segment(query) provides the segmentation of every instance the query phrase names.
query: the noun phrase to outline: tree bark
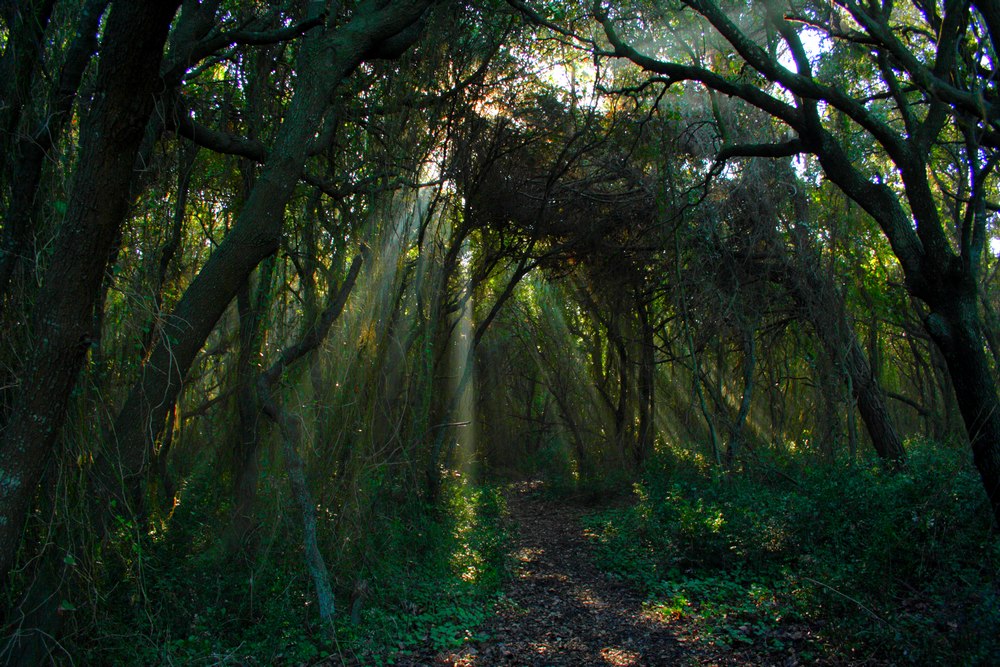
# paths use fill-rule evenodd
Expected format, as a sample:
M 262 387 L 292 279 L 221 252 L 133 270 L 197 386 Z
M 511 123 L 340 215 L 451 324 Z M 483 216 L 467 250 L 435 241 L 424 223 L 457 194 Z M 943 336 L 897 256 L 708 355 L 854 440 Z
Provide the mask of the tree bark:
M 261 405 L 257 384 L 259 370 L 255 361 L 260 358 L 262 338 L 262 321 L 266 313 L 272 285 L 274 261 L 273 255 L 261 263 L 256 291 L 253 295 L 248 284 L 244 285 L 237 296 L 240 327 L 240 349 L 236 368 L 237 380 L 236 398 L 238 417 L 233 454 L 233 490 L 234 508 L 228 546 L 231 553 L 238 551 L 253 527 L 253 517 L 257 494 L 258 472 L 258 453 L 261 436 Z
M 0 582 L 5 579 L 14 559 L 43 468 L 52 457 L 54 441 L 64 421 L 67 403 L 92 338 L 92 316 L 109 254 L 123 224 L 128 209 L 134 158 L 141 142 L 159 84 L 158 72 L 169 27 L 180 0 L 151 0 L 147 2 L 116 4 L 108 19 L 93 108 L 81 132 L 80 159 L 66 216 L 55 239 L 52 264 L 40 289 L 31 316 L 32 336 L 37 342 L 23 369 L 21 392 L 14 406 L 0 445 Z
M 636 443 L 635 458 L 636 465 L 641 467 L 653 451 L 655 435 L 655 352 L 654 331 L 650 318 L 650 304 L 641 302 L 637 303 L 640 332 L 640 355 L 638 375 L 638 431 Z
M 925 325 L 942 354 L 948 370 L 971 447 L 974 461 L 993 511 L 996 523 L 1000 525 L 1000 431 L 1000 406 L 997 399 L 997 388 L 987 353 L 984 348 L 975 289 L 966 289 L 961 297 L 948 299 L 932 308 L 925 320 Z
M 787 263 L 783 273 L 788 278 L 787 285 L 830 356 L 849 376 L 851 390 L 863 422 L 878 456 L 893 466 L 904 464 L 906 455 L 902 440 L 888 411 L 884 392 L 873 373 L 871 367 L 844 309 L 843 304 L 832 284 L 815 273 L 802 270 Z
M 274 277 L 275 255 L 264 258 L 257 271 L 258 280 L 256 290 L 252 292 L 249 278 L 240 288 L 236 296 L 239 321 L 239 352 L 236 369 L 236 399 L 238 419 L 233 447 L 232 482 L 234 509 L 226 542 L 229 553 L 235 554 L 241 550 L 252 554 L 252 545 L 246 544 L 253 527 L 253 516 L 257 497 L 259 444 L 262 436 L 261 419 L 261 402 L 257 387 L 257 379 L 260 373 L 259 362 L 263 338 L 263 322 L 268 310 Z M 262 56 L 256 64 L 257 74 L 247 87 L 247 119 L 250 139 L 256 140 L 263 125 L 261 91 L 261 81 L 266 80 L 267 72 L 261 70 L 269 64 L 270 58 Z M 257 165 L 244 157 L 239 162 L 241 181 L 241 199 L 247 200 L 255 187 Z
M 305 478 L 305 466 L 300 454 L 302 435 L 300 421 L 297 416 L 282 407 L 274 395 L 274 389 L 288 367 L 317 348 L 325 338 L 335 320 L 340 316 L 347 299 L 354 287 L 363 259 L 359 255 L 353 262 L 346 278 L 317 321 L 308 328 L 297 343 L 284 350 L 277 361 L 265 372 L 258 377 L 257 386 L 259 403 L 263 412 L 280 430 L 284 463 L 295 502 L 298 506 L 303 521 L 303 541 L 307 567 L 314 584 L 321 618 L 328 631 L 333 631 L 329 624 L 335 612 L 334 598 L 327 567 L 318 546 L 316 508 Z
M 743 390 L 741 400 L 736 417 L 730 429 L 730 437 L 726 447 L 725 465 L 728 470 L 735 470 L 737 459 L 743 447 L 744 441 L 745 424 L 748 418 L 754 390 L 754 378 L 756 367 L 756 345 L 755 332 L 752 327 L 742 330 L 741 345 L 743 355 L 742 366 Z
M 885 393 L 872 372 L 871 367 L 856 337 L 851 330 L 847 344 L 846 357 L 844 361 L 850 380 L 850 387 L 863 422 L 878 456 L 894 466 L 902 465 L 906 458 L 906 453 L 892 417 L 888 412 Z
M 0 295 L 5 292 L 19 265 L 28 270 L 33 266 L 33 254 L 30 250 L 34 219 L 37 214 L 37 196 L 43 168 L 49 151 L 59 140 L 70 118 L 70 114 L 83 75 L 97 47 L 97 33 L 100 20 L 110 0 L 88 0 L 82 9 L 76 34 L 61 68 L 57 82 L 49 96 L 43 119 L 35 130 L 18 141 L 12 157 L 12 189 L 0 241 Z
M 44 51 L 44 37 L 56 0 L 28 0 L 5 7 L 5 20 L 8 28 L 7 39 L 0 63 L 0 99 L 4 100 L 0 108 L 0 154 L 3 160 L 0 175 L 0 182 L 10 175 L 9 160 L 14 139 L 18 136 L 17 130 L 31 95 L 31 88 Z

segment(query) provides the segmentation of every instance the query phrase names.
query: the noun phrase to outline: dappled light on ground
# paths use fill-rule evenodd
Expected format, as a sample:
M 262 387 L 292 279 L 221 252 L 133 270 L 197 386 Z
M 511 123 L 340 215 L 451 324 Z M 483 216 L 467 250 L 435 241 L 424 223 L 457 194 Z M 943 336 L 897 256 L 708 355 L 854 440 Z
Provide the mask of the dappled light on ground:
M 625 667 L 638 664 L 641 657 L 640 653 L 633 651 L 629 651 L 613 648 L 606 648 L 601 650 L 601 654 L 607 664 L 617 667 Z
M 642 599 L 621 582 L 608 577 L 594 567 L 579 519 L 584 509 L 575 505 L 545 500 L 536 485 L 521 485 L 509 498 L 511 518 L 517 524 L 518 537 L 513 549 L 516 571 L 506 599 L 500 606 L 496 615 L 482 630 L 490 639 L 425 660 L 407 663 L 464 666 L 514 665 L 612 665 L 619 666 L 677 664 L 686 658 L 671 628 L 660 618 L 643 612 Z

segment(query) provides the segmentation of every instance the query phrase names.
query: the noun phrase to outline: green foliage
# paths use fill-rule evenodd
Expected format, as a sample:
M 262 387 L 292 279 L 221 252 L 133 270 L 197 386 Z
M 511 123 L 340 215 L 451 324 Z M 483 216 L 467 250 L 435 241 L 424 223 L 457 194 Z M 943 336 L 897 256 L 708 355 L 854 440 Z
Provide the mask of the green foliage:
M 558 437 L 552 437 L 541 444 L 539 448 L 525 457 L 524 462 L 525 470 L 530 470 L 545 480 L 548 488 L 566 489 L 575 486 L 574 473 L 574 462 L 572 458 L 569 445 Z
M 454 476 L 444 485 L 441 508 L 424 508 L 406 518 L 400 518 L 384 534 L 383 549 L 369 565 L 374 592 L 372 603 L 362 612 L 362 622 L 355 628 L 345 628 L 342 636 L 346 646 L 366 664 L 390 664 L 396 655 L 406 655 L 419 648 L 437 651 L 458 646 L 477 637 L 476 629 L 490 614 L 508 570 L 506 547 L 509 541 L 505 522 L 506 508 L 500 489 L 475 487 Z
M 912 443 L 908 470 L 893 475 L 874 465 L 850 468 L 790 470 L 779 484 L 742 477 L 719 480 L 700 475 L 668 476 L 654 469 L 635 487 L 636 505 L 591 517 L 590 531 L 597 536 L 601 566 L 640 585 L 649 594 L 650 606 L 663 615 L 690 620 L 699 639 L 718 645 L 756 644 L 779 653 L 794 643 L 800 658 L 828 651 L 873 655 L 921 664 L 942 663 L 985 664 L 1000 659 L 1000 605 L 996 587 L 1000 568 L 1000 543 L 991 531 L 988 508 L 981 486 L 964 457 L 926 443 Z
M 219 490 L 209 482 L 190 489 L 168 528 L 155 539 L 117 540 L 107 562 L 121 562 L 119 580 L 97 582 L 104 603 L 94 606 L 100 615 L 97 628 L 73 634 L 68 649 L 86 664 L 152 665 L 181 664 L 309 664 L 327 657 L 370 664 L 391 664 L 400 656 L 416 650 L 442 650 L 478 637 L 475 629 L 489 615 L 507 573 L 505 505 L 499 489 L 475 487 L 455 479 L 445 485 L 441 504 L 434 506 L 415 500 L 390 507 L 383 503 L 365 533 L 341 537 L 362 546 L 324 554 L 338 586 L 337 614 L 333 637 L 320 628 L 311 582 L 304 567 L 297 522 L 279 519 L 254 559 L 225 553 L 217 527 L 225 524 L 213 495 Z M 352 624 L 352 589 L 360 580 L 365 583 L 358 624 Z M 78 613 L 68 599 L 59 613 Z

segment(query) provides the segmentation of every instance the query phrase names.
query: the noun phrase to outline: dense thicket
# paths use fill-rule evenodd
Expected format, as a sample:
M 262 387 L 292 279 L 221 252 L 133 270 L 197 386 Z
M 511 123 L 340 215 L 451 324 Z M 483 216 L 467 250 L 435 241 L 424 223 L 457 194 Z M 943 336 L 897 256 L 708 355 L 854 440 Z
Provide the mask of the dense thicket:
M 329 633 L 336 618 L 359 617 L 365 601 L 391 589 L 386 564 L 407 562 L 406 533 L 476 581 L 500 577 L 502 502 L 460 482 L 538 473 L 574 485 L 632 478 L 669 455 L 745 483 L 788 463 L 825 471 L 875 456 L 887 475 L 907 467 L 907 442 L 917 438 L 970 455 L 985 493 L 957 507 L 1000 522 L 1000 420 L 996 214 L 1000 152 L 999 17 L 992 2 L 729 0 L 608 3 L 289 0 L 285 2 L 39 0 L 0 4 L 0 567 L 4 659 L 29 662 L 55 655 L 64 642 L 96 660 L 120 655 L 100 638 L 145 612 L 149 662 L 216 649 L 174 643 L 157 616 L 182 580 L 236 561 L 218 597 L 240 600 L 236 623 L 248 629 L 264 618 Z M 289 592 L 316 605 L 294 619 L 265 608 Z M 272 551 L 301 554 L 302 566 L 277 567 Z

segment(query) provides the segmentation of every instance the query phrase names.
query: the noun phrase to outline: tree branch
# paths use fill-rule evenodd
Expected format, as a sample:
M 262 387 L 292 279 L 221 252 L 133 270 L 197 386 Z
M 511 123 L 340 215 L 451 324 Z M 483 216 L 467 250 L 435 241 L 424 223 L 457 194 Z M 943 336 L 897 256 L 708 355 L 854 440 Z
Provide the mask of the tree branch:
M 357 280 L 366 251 L 363 250 L 353 261 L 346 277 L 336 294 L 329 302 L 317 321 L 306 331 L 298 342 L 284 350 L 278 359 L 260 376 L 259 383 L 262 391 L 269 394 L 270 389 L 277 383 L 285 369 L 321 344 L 332 325 L 340 315 Z
M 256 162 L 262 163 L 267 159 L 268 149 L 260 142 L 213 129 L 197 122 L 190 115 L 190 111 L 181 109 L 173 117 L 173 129 L 177 134 L 190 140 L 198 145 L 218 153 L 233 155 L 246 158 Z
M 752 84 L 739 84 L 704 68 L 661 61 L 640 53 L 621 39 L 614 27 L 606 11 L 598 0 L 595 4 L 594 13 L 613 49 L 612 56 L 626 58 L 645 70 L 665 77 L 667 86 L 687 80 L 696 81 L 721 93 L 734 96 L 744 100 L 796 128 L 802 126 L 802 118 L 798 108 L 779 100 Z
M 168 87 L 180 83 L 188 69 L 205 58 L 222 49 L 235 45 L 261 46 L 295 39 L 314 27 L 322 25 L 327 15 L 322 13 L 289 26 L 269 31 L 238 30 L 221 33 L 206 38 L 194 44 L 183 57 L 168 65 L 163 75 Z
M 800 139 L 794 139 L 781 143 L 737 144 L 723 146 L 715 159 L 718 164 L 737 157 L 752 157 L 775 158 L 788 157 L 809 152 Z

